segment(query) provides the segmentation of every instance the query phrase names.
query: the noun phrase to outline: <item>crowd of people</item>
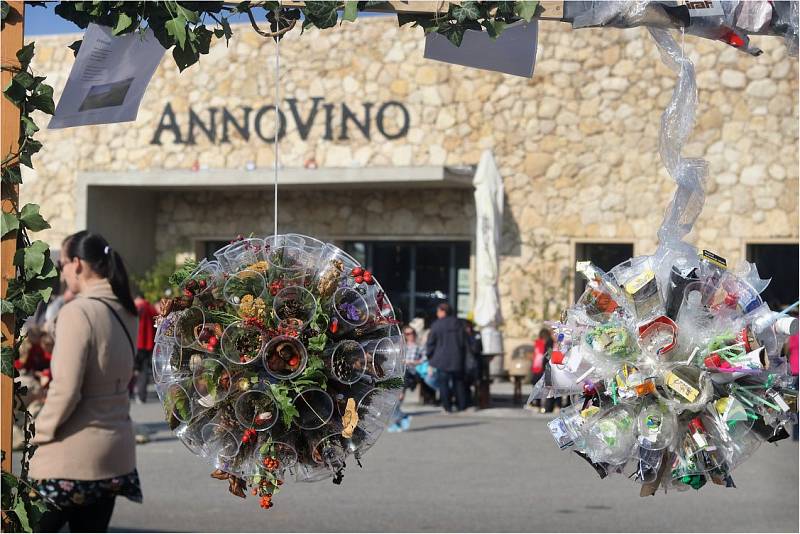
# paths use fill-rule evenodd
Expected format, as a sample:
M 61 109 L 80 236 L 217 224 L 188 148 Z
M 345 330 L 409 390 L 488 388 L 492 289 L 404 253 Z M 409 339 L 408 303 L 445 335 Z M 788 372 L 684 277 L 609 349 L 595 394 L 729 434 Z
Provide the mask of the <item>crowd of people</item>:
M 478 357 L 482 351 L 480 335 L 474 328 L 472 321 L 460 319 L 454 316 L 452 306 L 447 303 L 440 303 L 436 309 L 436 319 L 428 330 L 423 330 L 424 322 L 420 317 L 402 328 L 405 344 L 405 361 L 406 365 L 403 396 L 407 390 L 421 389 L 419 395 L 422 404 L 438 405 L 447 413 L 462 412 L 475 403 L 478 377 Z M 403 414 L 399 407 L 394 422 L 388 429 L 391 433 L 407 430 L 410 423 L 410 416 Z

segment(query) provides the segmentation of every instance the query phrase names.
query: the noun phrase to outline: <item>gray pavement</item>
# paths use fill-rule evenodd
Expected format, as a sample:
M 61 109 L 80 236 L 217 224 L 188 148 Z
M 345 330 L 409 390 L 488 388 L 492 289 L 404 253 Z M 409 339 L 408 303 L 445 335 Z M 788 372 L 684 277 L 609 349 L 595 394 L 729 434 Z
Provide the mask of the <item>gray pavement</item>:
M 751 459 L 735 471 L 736 490 L 709 485 L 696 492 L 672 492 L 642 499 L 635 484 L 619 476 L 600 481 L 588 464 L 574 454 L 557 450 L 545 425 L 551 417 L 512 407 L 500 386 L 498 408 L 452 416 L 408 401 L 403 408 L 414 416 L 408 433 L 385 433 L 364 458 L 364 469 L 349 464 L 341 487 L 327 481 L 310 484 L 287 482 L 271 510 L 261 510 L 253 497 L 242 500 L 227 493 L 227 483 L 209 478 L 210 466 L 187 451 L 161 421 L 160 405 L 155 402 L 133 407 L 133 418 L 153 431 L 151 442 L 137 447 L 138 463 L 145 499 L 142 505 L 119 499 L 111 524 L 111 531 L 307 531 L 330 532 L 465 531 L 622 532 L 663 531 L 686 532 L 798 532 L 798 444 L 785 439 L 777 446 L 764 444 Z

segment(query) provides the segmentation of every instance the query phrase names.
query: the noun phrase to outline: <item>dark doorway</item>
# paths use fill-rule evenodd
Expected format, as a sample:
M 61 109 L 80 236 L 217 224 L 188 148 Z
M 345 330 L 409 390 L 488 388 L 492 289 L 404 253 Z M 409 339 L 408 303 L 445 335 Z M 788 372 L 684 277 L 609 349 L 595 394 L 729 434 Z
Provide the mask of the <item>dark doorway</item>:
M 350 241 L 343 244 L 345 250 L 374 273 L 384 289 L 403 322 L 407 322 L 416 317 L 423 317 L 428 327 L 435 316 L 435 307 L 442 302 L 450 302 L 459 317 L 465 317 L 469 311 L 470 299 L 469 268 L 470 243 L 441 241 L 429 242 L 361 241 Z
M 617 265 L 629 259 L 633 256 L 633 244 L 627 243 L 576 243 L 575 248 L 575 261 L 590 261 L 598 267 L 607 272 Z M 584 291 L 586 286 L 586 280 L 580 275 L 576 275 L 574 297 L 576 301 Z
M 746 255 L 748 260 L 756 264 L 761 278 L 771 278 L 771 282 L 761 295 L 762 299 L 774 310 L 778 311 L 798 300 L 798 285 L 800 278 L 798 267 L 799 255 L 799 244 L 747 244 Z

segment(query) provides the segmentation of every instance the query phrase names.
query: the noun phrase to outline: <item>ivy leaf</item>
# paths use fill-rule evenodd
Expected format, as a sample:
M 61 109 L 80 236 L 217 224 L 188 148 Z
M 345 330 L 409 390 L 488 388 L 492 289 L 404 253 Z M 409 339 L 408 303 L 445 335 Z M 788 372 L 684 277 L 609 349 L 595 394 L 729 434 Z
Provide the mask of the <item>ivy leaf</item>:
M 35 310 L 39 299 L 46 302 L 48 301 L 59 282 L 59 276 L 49 276 L 47 277 L 39 276 L 29 281 L 26 285 L 26 290 L 29 291 L 38 298 L 33 306 L 33 310 L 27 315 L 31 315 Z M 44 270 L 48 269 L 52 262 L 49 258 L 46 258 Z
M 29 116 L 25 115 L 21 115 L 20 120 L 24 131 L 24 135 L 28 137 L 32 136 L 36 132 L 40 129 L 38 127 L 35 123 Z
M 0 300 L 0 311 L 2 314 L 6 314 L 13 313 L 14 307 L 13 309 L 13 305 L 9 300 L 5 299 L 1 299 L 3 300 Z M 3 351 L 7 348 L 3 347 Z
M 16 310 L 19 311 L 22 316 L 26 318 L 34 314 L 39 303 L 43 299 L 39 292 L 33 293 L 22 293 L 13 303 Z
M 34 55 L 34 42 L 32 42 L 24 46 L 17 52 L 16 56 L 20 63 L 20 70 L 27 70 L 28 67 Z
M 2 212 L 2 218 L 0 222 L 1 227 L 0 230 L 0 236 L 4 237 L 11 232 L 19 229 L 19 221 L 14 213 L 10 213 Z
M 178 16 L 167 21 L 164 26 L 168 35 L 172 36 L 179 47 L 183 49 L 186 43 L 186 27 L 187 21 L 183 16 L 179 15 Z
M 22 182 L 21 174 L 19 165 L 8 165 L 2 169 L 2 179 L 3 183 L 12 184 L 21 184 Z
M 334 26 L 338 20 L 337 6 L 337 2 L 317 1 L 305 1 L 306 10 L 305 11 L 306 19 L 303 23 L 308 22 L 321 29 L 329 28 Z
M 516 1 L 514 5 L 515 13 L 521 18 L 528 22 L 533 18 L 536 12 L 538 5 L 539 1 L 527 0 L 522 1 Z
M 117 22 L 112 31 L 112 35 L 118 35 L 126 30 L 131 26 L 133 22 L 133 18 L 124 12 L 120 12 L 117 19 Z
M 19 157 L 20 163 L 30 168 L 33 168 L 31 157 L 35 154 L 42 148 L 42 143 L 34 139 L 28 138 L 27 141 L 20 152 Z
M 34 78 L 29 72 L 25 71 L 21 71 L 13 76 L 14 81 L 26 89 L 30 89 L 35 82 Z
M 344 6 L 343 21 L 353 22 L 357 19 L 358 13 L 358 2 L 354 0 L 345 1 Z
M 0 370 L 2 374 L 14 378 L 14 352 L 11 347 L 3 346 L 0 356 L 1 359 L 0 364 Z M 2 314 L 13 313 L 13 307 L 7 301 L 3 300 L 2 303 Z M 12 309 L 6 310 L 8 305 Z
M 476 20 L 479 18 L 480 14 L 479 8 L 477 2 L 473 1 L 466 1 L 461 3 L 461 5 L 452 5 L 452 15 L 458 22 L 462 24 L 469 20 Z
M 208 54 L 213 33 L 204 26 L 197 26 L 193 32 L 196 37 L 197 41 L 197 50 L 199 54 Z
M 44 265 L 38 277 L 46 281 L 50 279 L 59 277 L 59 272 L 51 258 L 47 254 Z
M 498 6 L 495 18 L 500 17 L 507 19 L 514 18 L 516 17 L 515 6 L 515 2 L 506 1 L 498 2 Z
M 17 250 L 13 259 L 13 264 L 24 269 L 26 279 L 32 279 L 41 273 L 43 267 L 45 262 L 45 252 L 49 250 L 47 244 L 41 241 L 37 241 L 27 247 Z
M 2 21 L 5 21 L 10 11 L 10 6 L 6 0 L 2 1 L 2 9 L 1 7 L 2 13 Z
M 25 506 L 25 501 L 22 499 L 17 499 L 17 501 L 13 511 L 16 514 L 23 532 L 33 532 L 29 524 L 27 510 Z
M 3 92 L 6 98 L 12 102 L 15 106 L 20 107 L 25 101 L 27 97 L 27 91 L 25 87 L 18 83 L 13 78 L 5 88 L 4 86 Z
M 187 9 L 176 2 L 175 6 L 177 9 L 178 15 L 184 19 L 184 20 L 194 24 L 200 20 L 198 12 Z
M 461 42 L 462 42 L 465 30 L 464 28 L 454 24 L 451 24 L 439 29 L 438 33 L 445 35 L 450 42 L 456 46 L 460 46 Z
M 76 40 L 67 47 L 72 50 L 73 50 L 73 53 L 74 57 L 77 57 L 80 47 L 82 43 L 82 40 Z
M 221 28 L 214 29 L 214 33 L 217 38 L 225 37 L 227 43 L 233 34 L 230 24 L 227 19 L 223 18 L 220 22 Z
M 30 522 L 35 525 L 38 525 L 42 517 L 47 510 L 47 505 L 43 501 L 43 499 L 37 499 L 30 502 L 31 507 L 29 512 L 30 516 Z
M 507 23 L 501 21 L 495 20 L 494 21 L 487 19 L 480 23 L 486 30 L 489 36 L 493 39 L 497 39 L 507 27 Z
M 20 212 L 19 219 L 22 224 L 28 229 L 35 232 L 51 228 L 51 227 L 42 217 L 39 212 L 40 206 L 36 204 L 26 204 Z
M 173 49 L 173 58 L 175 61 L 181 72 L 198 61 L 198 53 L 190 48 L 185 49 L 175 46 Z

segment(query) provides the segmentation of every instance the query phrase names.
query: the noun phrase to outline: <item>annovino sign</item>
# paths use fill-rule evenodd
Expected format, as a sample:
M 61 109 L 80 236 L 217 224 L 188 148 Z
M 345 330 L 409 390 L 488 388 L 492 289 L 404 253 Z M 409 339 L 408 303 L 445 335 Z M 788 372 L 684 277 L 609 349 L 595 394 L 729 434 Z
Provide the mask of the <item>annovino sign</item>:
M 376 133 L 390 140 L 402 138 L 408 134 L 410 123 L 410 115 L 406 107 L 400 102 L 390 101 L 379 104 L 368 102 L 361 104 L 361 110 L 356 111 L 343 103 L 337 105 L 325 102 L 324 97 L 313 97 L 310 105 L 301 110 L 296 98 L 287 98 L 278 113 L 279 120 L 278 139 L 286 136 L 289 119 L 302 140 L 306 140 L 313 131 L 318 131 L 324 140 L 349 140 L 351 135 L 361 135 L 368 140 Z M 190 107 L 184 117 L 178 116 L 169 102 L 165 105 L 150 144 L 162 145 L 162 137 L 177 144 L 196 145 L 199 139 L 215 144 L 230 143 L 233 137 L 248 141 L 253 137 L 267 143 L 275 143 L 275 105 L 265 105 L 260 107 L 242 106 L 232 109 L 225 107 L 209 107 L 202 111 L 197 111 Z

